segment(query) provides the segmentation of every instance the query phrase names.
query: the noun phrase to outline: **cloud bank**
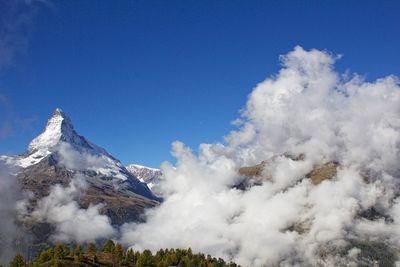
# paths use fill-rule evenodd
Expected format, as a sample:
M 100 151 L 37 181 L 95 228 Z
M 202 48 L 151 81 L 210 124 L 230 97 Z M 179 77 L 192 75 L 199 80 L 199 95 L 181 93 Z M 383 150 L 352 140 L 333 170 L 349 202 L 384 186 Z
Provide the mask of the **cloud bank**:
M 85 153 L 76 151 L 67 143 L 61 142 L 56 149 L 58 157 L 58 165 L 74 171 L 74 176 L 67 187 L 57 184 L 52 186 L 48 195 L 38 200 L 32 212 L 29 208 L 29 198 L 18 203 L 18 214 L 22 221 L 27 221 L 32 220 L 36 222 L 45 222 L 55 226 L 55 233 L 52 234 L 51 238 L 53 242 L 76 242 L 81 243 L 110 237 L 116 234 L 116 230 L 112 227 L 110 217 L 101 214 L 102 204 L 95 205 L 91 205 L 86 209 L 82 208 L 78 202 L 79 198 L 85 194 L 88 186 L 85 176 L 78 171 L 81 170 L 95 170 L 104 166 L 107 162 L 101 157 Z
M 400 169 L 400 90 L 398 77 L 390 76 L 368 83 L 359 75 L 342 75 L 333 68 L 338 57 L 325 51 L 313 50 L 308 51 L 296 46 L 293 51 L 281 57 L 282 69 L 275 75 L 258 84 L 251 93 L 239 121 L 239 127 L 226 136 L 224 143 L 200 144 L 200 152 L 196 155 L 180 141 L 173 144 L 172 151 L 177 160 L 176 167 L 166 162 L 162 167 L 165 178 L 161 186 L 165 200 L 160 206 L 147 212 L 147 222 L 140 224 L 126 224 L 122 229 L 122 242 L 136 249 L 156 249 L 168 247 L 187 247 L 235 261 L 246 266 L 299 266 L 310 265 L 337 266 L 344 262 L 356 267 L 361 251 L 352 241 L 381 242 L 391 248 L 399 249 L 400 227 L 399 195 Z M 256 164 L 277 155 L 266 171 L 271 178 L 259 186 L 255 186 L 244 191 L 233 188 L 241 178 L 237 172 L 240 167 Z M 335 179 L 324 181 L 316 186 L 304 177 L 316 166 L 327 162 L 336 162 L 340 165 Z M 306 158 L 300 162 L 280 155 L 285 153 L 296 155 L 304 154 Z M 373 220 L 362 216 L 363 212 L 375 210 L 381 216 Z M 294 226 L 303 226 L 303 231 L 294 231 Z
M 15 241 L 17 236 L 18 228 L 15 223 L 16 213 L 16 204 L 18 200 L 19 194 L 19 187 L 17 184 L 15 177 L 11 174 L 12 170 L 0 159 L 0 226 L 0 264 L 7 265 L 15 252 Z
M 115 234 L 115 229 L 111 226 L 110 219 L 105 215 L 101 215 L 100 212 L 102 205 L 91 205 L 86 209 L 81 208 L 76 199 L 83 193 L 87 186 L 83 176 L 76 175 L 71 181 L 67 188 L 57 184 L 51 188 L 49 195 L 39 200 L 34 210 L 30 212 L 26 209 L 27 202 L 19 202 L 19 215 L 22 220 L 33 220 L 36 222 L 45 222 L 55 226 L 55 232 L 51 238 L 53 242 L 69 242 L 73 241 L 81 243 L 91 240 L 95 240 L 103 238 L 107 238 Z

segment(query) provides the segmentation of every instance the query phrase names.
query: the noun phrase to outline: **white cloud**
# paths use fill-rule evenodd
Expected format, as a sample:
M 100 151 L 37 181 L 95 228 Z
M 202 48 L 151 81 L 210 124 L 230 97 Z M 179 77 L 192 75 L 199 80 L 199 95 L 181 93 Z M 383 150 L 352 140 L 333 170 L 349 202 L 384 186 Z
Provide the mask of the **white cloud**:
M 19 194 L 19 186 L 17 185 L 15 177 L 11 174 L 12 172 L 11 168 L 5 164 L 1 159 L 0 162 L 0 227 L 0 264 L 8 264 L 10 260 L 15 252 L 15 240 L 17 236 L 18 227 L 16 226 L 15 221 L 16 210 L 15 208 L 18 200 Z
M 161 185 L 166 200 L 160 206 L 147 212 L 147 223 L 123 225 L 121 241 L 138 249 L 174 247 L 191 247 L 196 250 L 233 260 L 243 265 L 258 266 L 265 264 L 286 266 L 323 264 L 327 266 L 335 266 L 344 259 L 335 253 L 324 259 L 317 257 L 317 251 L 325 247 L 346 246 L 345 239 L 350 237 L 369 238 L 376 227 L 378 237 L 383 238 L 391 233 L 391 245 L 399 247 L 399 209 L 395 196 L 399 194 L 400 154 L 400 89 L 397 77 L 389 76 L 369 83 L 356 75 L 346 79 L 334 70 L 334 62 L 339 58 L 327 52 L 315 50 L 307 51 L 300 47 L 281 57 L 283 67 L 278 74 L 258 84 L 250 94 L 241 118 L 239 128 L 228 135 L 224 144 L 201 144 L 199 156 L 194 155 L 184 144 L 177 142 L 173 144 L 173 153 L 177 160 L 175 168 L 169 164 L 162 165 L 165 179 Z M 287 152 L 296 155 L 304 153 L 306 157 L 304 162 L 296 162 L 288 158 L 278 157 L 270 168 L 271 180 L 243 192 L 230 187 L 240 179 L 237 173 L 239 167 L 258 163 L 271 157 Z M 316 163 L 339 162 L 340 166 L 336 179 L 315 186 L 303 179 Z M 394 217 L 394 222 L 368 222 L 358 216 L 359 212 L 373 206 Z M 302 234 L 286 230 L 297 222 L 307 224 L 310 229 Z M 355 248 L 344 258 L 347 263 L 355 265 L 359 251 Z
M 89 153 L 84 152 L 80 152 L 75 149 L 68 143 L 64 142 L 60 142 L 57 147 L 56 150 L 59 156 L 59 165 L 63 166 L 71 170 L 91 170 L 95 171 L 100 169 L 109 164 L 109 160 L 101 155 L 93 155 Z
M 111 224 L 110 219 L 105 215 L 100 214 L 101 205 L 91 205 L 86 209 L 81 208 L 76 200 L 79 195 L 83 193 L 87 186 L 83 177 L 76 175 L 74 179 L 70 182 L 69 186 L 64 188 L 60 185 L 56 185 L 51 188 L 49 195 L 39 200 L 33 212 L 24 211 L 24 203 L 20 203 L 20 215 L 25 219 L 32 219 L 36 221 L 49 223 L 55 226 L 55 232 L 52 236 L 53 241 L 61 241 L 66 242 L 75 241 L 81 243 L 85 241 L 107 238 L 116 233 Z

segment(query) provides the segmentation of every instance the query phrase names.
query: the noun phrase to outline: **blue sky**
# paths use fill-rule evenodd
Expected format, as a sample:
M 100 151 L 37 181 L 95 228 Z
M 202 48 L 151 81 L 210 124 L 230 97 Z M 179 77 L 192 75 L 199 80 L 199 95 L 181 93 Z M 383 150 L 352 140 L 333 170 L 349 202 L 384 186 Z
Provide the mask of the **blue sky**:
M 164 160 L 173 161 L 170 151 L 171 142 L 179 139 L 196 150 L 200 143 L 218 142 L 232 129 L 231 121 L 238 117 L 248 95 L 256 84 L 279 70 L 279 56 L 288 52 L 297 44 L 307 49 L 318 48 L 344 55 L 335 66 L 341 71 L 356 72 L 371 80 L 391 74 L 400 75 L 400 1 L 137 1 L 53 1 L 45 5 L 39 1 L 29 5 L 21 3 L 22 8 L 16 9 L 4 0 L 0 1 L 0 63 L 9 52 L 14 56 L 0 67 L 0 130 L 0 153 L 23 153 L 30 140 L 41 132 L 48 118 L 56 107 L 61 107 L 73 120 L 76 130 L 93 142 L 105 148 L 124 163 L 137 163 L 156 167 Z M 28 13 L 30 20 L 21 26 L 17 21 Z

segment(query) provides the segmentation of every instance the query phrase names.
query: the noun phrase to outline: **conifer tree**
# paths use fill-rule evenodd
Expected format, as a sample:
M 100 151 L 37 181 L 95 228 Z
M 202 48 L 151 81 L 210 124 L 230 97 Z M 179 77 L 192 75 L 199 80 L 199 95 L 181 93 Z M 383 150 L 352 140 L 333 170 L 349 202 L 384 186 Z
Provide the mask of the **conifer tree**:
M 137 259 L 133 250 L 130 247 L 126 253 L 125 257 L 124 264 L 127 265 L 131 264 L 136 263 Z
M 55 248 L 54 249 L 54 258 L 59 259 L 61 259 L 65 257 L 69 254 L 69 249 L 66 245 L 62 244 L 57 244 Z
M 166 260 L 162 260 L 158 262 L 157 262 L 156 266 L 159 267 L 169 267 L 168 262 L 167 264 Z
M 156 252 L 155 257 L 155 258 L 157 265 L 159 262 L 160 264 L 163 259 L 165 255 L 165 251 L 162 249 L 160 249 L 160 250 Z
M 136 267 L 151 267 L 155 266 L 155 262 L 151 252 L 150 250 L 144 250 L 141 254 L 136 263 Z
M 82 248 L 80 244 L 77 244 L 74 249 L 74 255 L 78 255 L 83 253 Z
M 93 256 L 97 251 L 97 249 L 95 243 L 91 242 L 90 241 L 87 245 L 86 253 Z
M 176 254 L 174 250 L 171 250 L 168 255 L 167 260 L 168 265 L 170 266 L 173 265 L 171 266 L 176 266 L 178 263 L 178 259 Z
M 22 255 L 18 253 L 19 254 L 16 254 L 12 261 L 10 263 L 10 267 L 25 267 L 26 265 L 25 261 Z
M 186 255 L 182 257 L 178 265 L 178 267 L 190 267 L 190 260 L 188 256 Z
M 78 263 L 82 261 L 83 257 L 83 251 L 81 246 L 79 245 L 81 244 L 77 244 L 74 250 L 74 259 L 76 263 Z
M 114 253 L 115 248 L 115 244 L 112 240 L 108 240 L 104 245 L 102 249 L 103 252 Z
M 40 264 L 45 263 L 51 260 L 52 258 L 52 256 L 48 249 L 47 251 L 41 252 L 37 258 L 36 261 L 39 265 Z
M 193 253 L 191 248 L 189 247 L 188 251 L 187 252 L 188 257 L 191 259 L 193 257 Z
M 124 250 L 121 244 L 117 243 L 115 247 L 114 253 L 115 257 L 116 260 L 118 264 L 121 264 L 123 260 L 124 256 Z

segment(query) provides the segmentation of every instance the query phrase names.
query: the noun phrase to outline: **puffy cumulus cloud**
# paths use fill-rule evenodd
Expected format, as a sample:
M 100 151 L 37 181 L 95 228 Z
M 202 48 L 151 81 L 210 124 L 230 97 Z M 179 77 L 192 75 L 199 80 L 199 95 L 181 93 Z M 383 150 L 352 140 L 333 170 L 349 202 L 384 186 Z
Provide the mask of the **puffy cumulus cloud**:
M 108 217 L 100 214 L 101 205 L 91 205 L 86 209 L 81 208 L 75 199 L 84 191 L 87 185 L 81 176 L 76 175 L 67 188 L 57 184 L 51 188 L 49 195 L 39 200 L 35 208 L 32 212 L 28 212 L 26 208 L 26 202 L 19 202 L 19 214 L 22 220 L 28 220 L 32 219 L 39 222 L 46 222 L 55 226 L 55 232 L 52 237 L 53 241 L 61 241 L 66 242 L 75 241 L 80 243 L 85 241 L 111 237 L 115 232 Z
M 325 51 L 313 50 L 308 51 L 296 46 L 293 51 L 281 57 L 282 67 L 279 73 L 258 84 L 251 93 L 241 117 L 236 121 L 238 128 L 226 136 L 224 143 L 200 145 L 200 151 L 197 156 L 180 142 L 173 143 L 173 153 L 177 160 L 176 166 L 166 163 L 162 167 L 165 178 L 160 185 L 166 200 L 158 207 L 147 211 L 147 223 L 127 224 L 121 229 L 123 243 L 138 249 L 172 247 L 191 247 L 195 250 L 230 259 L 246 266 L 299 266 L 310 265 L 337 266 L 344 263 L 355 267 L 362 251 L 351 243 L 353 239 L 362 241 L 377 240 L 397 249 L 400 247 L 399 212 L 400 134 L 400 89 L 397 77 L 389 76 L 369 83 L 357 75 L 349 77 L 335 71 L 334 64 L 338 57 Z M 234 187 L 240 180 L 238 168 L 255 164 L 273 157 L 267 168 L 269 179 L 242 192 Z M 336 178 L 314 185 L 304 178 L 316 165 L 334 161 L 338 163 Z M 383 216 L 372 220 L 362 216 L 362 212 L 372 209 Z M 305 160 L 295 160 L 281 155 L 285 153 L 294 155 L 305 154 Z M 326 248 L 330 253 L 323 253 Z

